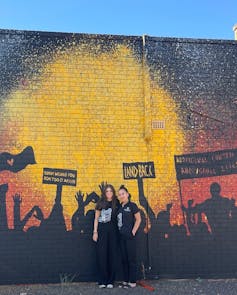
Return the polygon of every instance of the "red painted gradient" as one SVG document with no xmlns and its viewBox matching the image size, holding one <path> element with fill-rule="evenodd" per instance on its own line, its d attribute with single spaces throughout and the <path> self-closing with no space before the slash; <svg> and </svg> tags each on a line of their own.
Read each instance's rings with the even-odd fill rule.
<svg viewBox="0 0 237 295">
<path fill-rule="evenodd" d="M 182 193 L 184 205 L 187 206 L 187 202 L 189 199 L 193 199 L 195 204 L 200 203 L 210 197 L 210 191 L 209 189 L 212 182 L 218 182 L 221 186 L 221 195 L 229 198 L 233 198 L 237 200 L 237 192 L 236 188 L 237 180 L 237 175 L 228 175 L 224 176 L 194 179 L 188 180 L 182 180 L 181 183 Z M 195 137 L 195 143 L 193 151 L 189 151 L 186 153 L 193 152 L 208 152 L 226 149 L 231 149 L 237 148 L 237 139 L 235 136 L 234 129 L 230 126 L 217 126 L 211 130 L 205 132 L 202 130 L 194 133 L 192 140 L 190 137 L 190 143 Z M 176 209 L 180 210 L 180 206 Z"/>
</svg>

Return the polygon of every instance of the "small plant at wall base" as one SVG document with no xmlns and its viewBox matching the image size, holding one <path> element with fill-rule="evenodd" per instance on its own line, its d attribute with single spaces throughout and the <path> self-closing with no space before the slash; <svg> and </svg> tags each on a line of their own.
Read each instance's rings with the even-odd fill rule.
<svg viewBox="0 0 237 295">
<path fill-rule="evenodd" d="M 79 274 L 71 274 L 64 273 L 60 274 L 60 282 L 61 284 L 65 284 L 72 283 L 74 280 L 78 275 Z"/>
</svg>

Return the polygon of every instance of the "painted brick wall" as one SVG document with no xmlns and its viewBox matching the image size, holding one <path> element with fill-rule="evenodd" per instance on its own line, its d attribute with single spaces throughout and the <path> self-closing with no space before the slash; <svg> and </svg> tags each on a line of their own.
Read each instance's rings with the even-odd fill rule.
<svg viewBox="0 0 237 295">
<path fill-rule="evenodd" d="M 0 247 L 3 257 L 0 279 L 2 283 L 56 282 L 65 277 L 81 280 L 94 280 L 96 271 L 94 245 L 91 239 L 94 203 L 100 195 L 99 185 L 105 180 L 118 188 L 122 183 L 127 185 L 134 201 L 140 206 L 142 215 L 142 225 L 138 234 L 138 267 L 140 275 L 172 277 L 203 276 L 234 276 L 236 272 L 235 250 L 236 208 L 234 203 L 236 188 L 236 103 L 237 91 L 236 68 L 237 48 L 235 42 L 227 41 L 193 40 L 158 38 L 10 31 L 1 30 L 0 35 L 0 92 L 0 134 L 1 138 L 0 153 L 0 226 L 1 232 Z M 56 184 L 42 183 L 44 167 L 77 171 L 77 182 L 75 186 L 62 185 L 62 193 Z M 123 163 L 133 168 L 143 164 L 154 165 L 153 175 L 131 175 L 124 180 Z M 181 165 L 184 172 L 180 180 L 176 170 L 174 155 L 194 155 Z M 210 185 L 217 182 L 221 187 L 221 192 L 210 195 Z M 151 129 L 155 120 L 164 123 L 164 129 Z M 218 151 L 222 161 L 208 161 Z M 194 169 L 194 174 L 186 169 Z"/>
<path fill-rule="evenodd" d="M 166 231 L 168 238 L 160 237 L 157 247 L 150 247 L 155 273 L 163 274 L 180 277 L 195 276 L 234 276 L 236 263 L 235 254 L 236 241 L 235 237 L 236 227 L 235 215 L 236 183 L 236 96 L 237 92 L 236 67 L 237 50 L 235 42 L 208 40 L 188 40 L 151 38 L 147 37 L 147 61 L 151 79 L 152 117 L 165 119 L 166 127 L 164 131 L 155 131 L 161 138 L 161 144 L 151 143 L 153 153 L 153 158 L 157 158 L 157 169 L 163 164 L 155 180 L 162 184 L 157 194 L 157 202 L 161 205 L 161 199 L 166 203 L 174 204 L 169 212 L 172 225 Z M 194 169 L 194 175 L 184 174 L 180 182 L 180 192 L 177 192 L 178 186 L 174 184 L 174 178 L 172 172 L 174 168 L 174 154 L 195 154 L 187 158 L 191 161 L 183 163 L 184 168 Z M 218 183 L 221 188 L 220 193 L 211 193 L 210 189 L 213 183 Z M 181 200 L 185 208 L 182 216 L 180 208 Z M 158 235 L 160 222 L 156 219 Z M 162 102 L 168 110 L 163 107 Z"/>
</svg>

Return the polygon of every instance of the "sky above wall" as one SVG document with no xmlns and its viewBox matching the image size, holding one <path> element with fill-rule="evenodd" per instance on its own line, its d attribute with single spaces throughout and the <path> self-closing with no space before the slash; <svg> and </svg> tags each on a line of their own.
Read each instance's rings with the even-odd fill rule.
<svg viewBox="0 0 237 295">
<path fill-rule="evenodd" d="M 234 24 L 237 23 L 237 0 L 172 0 L 168 1 L 160 0 L 59 0 L 42 0 L 38 1 L 26 0 L 17 1 L 15 0 L 0 0 L 0 29 L 35 30 L 44 31 L 67 32 L 98 34 L 139 35 L 146 34 L 151 36 L 164 37 L 181 37 L 188 38 L 233 39 L 234 35 L 232 29 Z"/>
</svg>

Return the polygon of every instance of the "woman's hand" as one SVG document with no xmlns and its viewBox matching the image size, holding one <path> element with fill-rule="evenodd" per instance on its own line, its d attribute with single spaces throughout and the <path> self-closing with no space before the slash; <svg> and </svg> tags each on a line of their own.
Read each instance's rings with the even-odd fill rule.
<svg viewBox="0 0 237 295">
<path fill-rule="evenodd" d="M 98 238 L 98 220 L 101 213 L 101 211 L 99 210 L 95 210 L 94 226 L 93 229 L 93 236 L 92 238 L 94 242 L 97 242 Z"/>
<path fill-rule="evenodd" d="M 98 232 L 93 232 L 93 241 L 96 242 L 97 242 L 98 238 Z"/>
<path fill-rule="evenodd" d="M 135 236 L 137 231 L 139 227 L 141 222 L 141 218 L 140 211 L 139 211 L 135 214 L 134 215 L 135 219 L 135 223 L 133 228 L 132 231 L 132 235 Z"/>
</svg>

